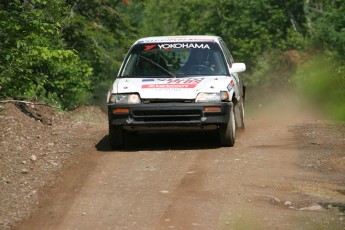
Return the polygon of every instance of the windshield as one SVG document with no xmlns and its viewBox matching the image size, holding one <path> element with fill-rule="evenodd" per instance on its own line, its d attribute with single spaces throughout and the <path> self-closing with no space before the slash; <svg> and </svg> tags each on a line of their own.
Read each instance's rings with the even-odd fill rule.
<svg viewBox="0 0 345 230">
<path fill-rule="evenodd" d="M 187 75 L 228 75 L 228 72 L 222 52 L 218 44 L 210 42 L 181 42 L 179 43 L 162 43 L 142 44 L 138 44 L 133 47 L 127 57 L 125 63 L 119 77 L 158 77 L 184 77 Z"/>
</svg>

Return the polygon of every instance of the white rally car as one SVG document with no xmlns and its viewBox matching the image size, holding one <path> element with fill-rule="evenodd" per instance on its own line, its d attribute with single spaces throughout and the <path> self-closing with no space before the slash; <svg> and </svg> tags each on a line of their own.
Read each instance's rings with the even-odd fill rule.
<svg viewBox="0 0 345 230">
<path fill-rule="evenodd" d="M 237 73 L 245 71 L 246 67 L 244 63 L 234 63 L 232 56 L 222 39 L 216 36 L 165 36 L 163 37 L 151 37 L 140 39 L 133 44 L 123 62 L 120 70 L 108 94 L 109 142 L 114 149 L 123 147 L 126 133 L 135 131 L 160 130 L 213 130 L 219 133 L 220 144 L 224 146 L 234 146 L 236 129 L 244 129 L 244 110 L 243 106 L 245 91 L 242 79 Z"/>
</svg>

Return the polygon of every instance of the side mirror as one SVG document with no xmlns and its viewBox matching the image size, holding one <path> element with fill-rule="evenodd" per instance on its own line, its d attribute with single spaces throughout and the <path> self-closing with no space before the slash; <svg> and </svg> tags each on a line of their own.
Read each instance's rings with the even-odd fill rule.
<svg viewBox="0 0 345 230">
<path fill-rule="evenodd" d="M 243 72 L 246 70 L 246 67 L 245 63 L 233 63 L 231 68 L 230 71 L 234 73 L 238 73 Z"/>
</svg>

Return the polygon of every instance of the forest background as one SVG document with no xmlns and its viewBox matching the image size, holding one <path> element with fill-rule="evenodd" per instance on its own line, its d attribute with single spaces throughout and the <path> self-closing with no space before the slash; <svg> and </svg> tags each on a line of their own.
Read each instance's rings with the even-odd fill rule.
<svg viewBox="0 0 345 230">
<path fill-rule="evenodd" d="M 243 75 L 248 86 L 269 91 L 275 88 L 292 87 L 315 103 L 333 119 L 345 121 L 345 1 L 341 0 L 180 0 L 172 1 L 146 0 L 0 0 L 0 100 L 8 98 L 38 100 L 67 109 L 72 109 L 85 104 L 96 104 L 105 103 L 106 93 L 118 71 L 122 60 L 133 42 L 139 38 L 147 36 L 174 35 L 188 35 L 192 34 L 221 36 L 226 42 L 236 61 L 246 63 L 248 70 Z"/>
</svg>

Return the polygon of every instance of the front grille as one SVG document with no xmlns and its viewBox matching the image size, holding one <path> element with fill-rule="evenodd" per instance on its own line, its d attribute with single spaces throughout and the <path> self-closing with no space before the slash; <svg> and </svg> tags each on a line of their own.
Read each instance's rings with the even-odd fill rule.
<svg viewBox="0 0 345 230">
<path fill-rule="evenodd" d="M 143 101 L 144 104 L 155 103 L 190 103 L 194 101 L 190 99 L 146 99 L 144 100 Z"/>
<path fill-rule="evenodd" d="M 202 114 L 201 110 L 146 110 L 140 111 L 142 110 L 138 111 L 133 111 L 133 119 L 138 122 L 162 122 L 166 121 L 168 122 L 189 121 L 197 121 L 201 119 L 202 115 Z"/>
</svg>

